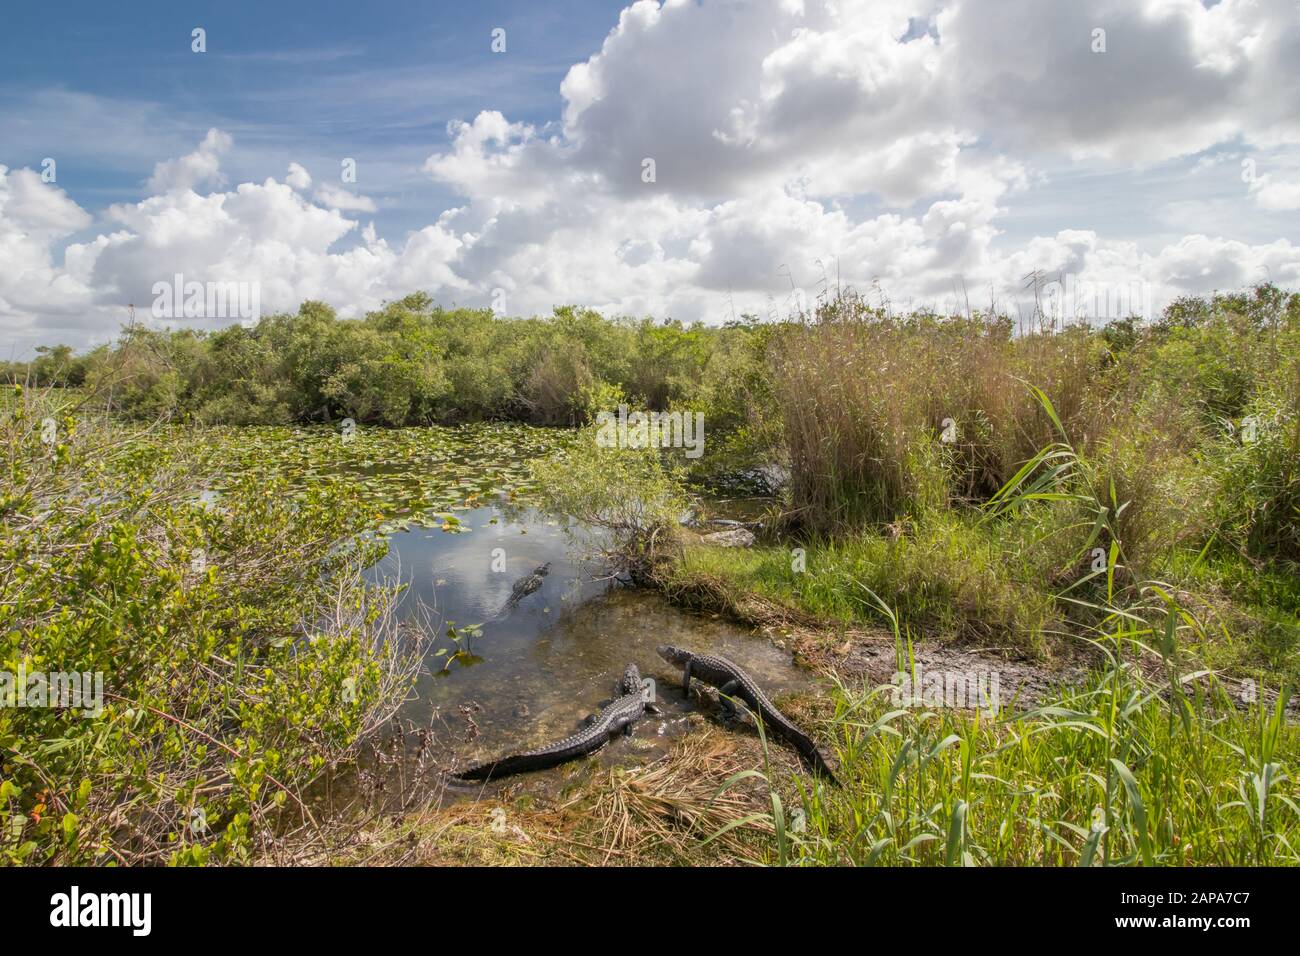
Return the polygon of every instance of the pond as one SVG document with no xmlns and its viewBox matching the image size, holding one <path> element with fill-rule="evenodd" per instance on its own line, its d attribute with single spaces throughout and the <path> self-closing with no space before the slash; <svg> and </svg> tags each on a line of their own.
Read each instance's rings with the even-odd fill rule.
<svg viewBox="0 0 1300 956">
<path fill-rule="evenodd" d="M 371 581 L 405 583 L 398 613 L 427 632 L 426 665 L 399 716 L 397 731 L 353 773 L 328 781 L 331 798 L 353 799 L 367 786 L 390 802 L 403 803 L 438 785 L 446 770 L 563 738 L 609 698 L 626 664 L 635 663 L 655 683 L 662 717 L 646 716 L 632 738 L 614 741 L 596 760 L 603 764 L 645 762 L 660 754 L 701 704 L 683 700 L 679 675 L 656 655 L 655 645 L 667 643 L 723 654 L 746 668 L 772 695 L 807 689 L 813 678 L 793 665 L 790 654 L 744 628 L 675 608 L 654 592 L 623 586 L 592 555 L 597 536 L 565 519 L 540 513 L 527 465 L 530 459 L 559 452 L 576 439 L 573 432 L 508 425 L 480 425 L 457 428 L 364 429 L 345 437 L 330 428 L 244 428 L 233 434 L 221 457 L 230 469 L 285 476 L 300 486 L 322 479 L 354 481 L 374 505 L 374 531 L 386 537 L 389 554 L 369 570 Z M 578 763 L 500 782 L 543 790 L 559 787 L 588 764 Z M 549 564 L 536 589 L 510 602 L 515 584 Z M 747 502 L 730 505 L 736 516 L 748 517 Z"/>
<path fill-rule="evenodd" d="M 682 718 L 699 705 L 683 700 L 679 675 L 656 655 L 655 646 L 667 642 L 726 655 L 741 664 L 769 691 L 776 694 L 808 688 L 812 679 L 794 667 L 789 653 L 744 629 L 671 606 L 658 593 L 622 586 L 599 562 L 586 557 L 588 534 L 532 509 L 508 509 L 490 506 L 459 513 L 461 533 L 418 528 L 391 535 L 389 555 L 371 571 L 376 578 L 409 582 L 401 607 L 404 614 L 417 615 L 435 635 L 427 654 L 427 668 L 401 715 L 411 726 L 435 728 L 437 759 L 462 766 L 480 759 L 538 746 L 572 733 L 582 719 L 608 700 L 626 664 L 635 663 L 655 684 L 661 717 L 646 716 L 631 741 L 619 740 L 606 749 L 605 762 L 645 761 L 685 726 Z M 514 584 L 549 563 L 539 589 L 510 604 Z M 565 779 L 568 771 L 562 768 L 531 776 Z"/>
</svg>

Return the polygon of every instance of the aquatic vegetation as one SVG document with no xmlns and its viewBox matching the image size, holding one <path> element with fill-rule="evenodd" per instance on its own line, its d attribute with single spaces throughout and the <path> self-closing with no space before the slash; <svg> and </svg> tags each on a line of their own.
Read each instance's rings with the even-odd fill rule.
<svg viewBox="0 0 1300 956">
<path fill-rule="evenodd" d="M 530 460 L 553 455 L 573 444 L 572 432 L 503 423 L 481 423 L 457 427 L 391 428 L 307 426 L 215 426 L 211 427 L 169 426 L 143 438 L 158 443 L 182 441 L 200 448 L 199 475 L 206 488 L 219 494 L 229 483 L 243 480 L 284 482 L 289 496 L 303 496 L 322 484 L 348 487 L 369 508 L 366 520 L 358 530 L 373 530 L 381 534 L 422 526 L 453 533 L 471 531 L 456 514 L 502 498 L 522 505 L 536 500 L 539 486 L 528 465 Z"/>
<path fill-rule="evenodd" d="M 688 505 L 688 496 L 682 484 L 679 467 L 653 447 L 629 448 L 607 447 L 597 440 L 596 428 L 582 429 L 562 453 L 537 460 L 532 470 L 543 503 L 556 513 L 573 516 L 583 528 L 601 531 L 609 539 L 601 548 L 608 561 L 638 581 L 648 581 L 660 565 L 676 556 L 680 545 L 678 524 Z"/>
</svg>

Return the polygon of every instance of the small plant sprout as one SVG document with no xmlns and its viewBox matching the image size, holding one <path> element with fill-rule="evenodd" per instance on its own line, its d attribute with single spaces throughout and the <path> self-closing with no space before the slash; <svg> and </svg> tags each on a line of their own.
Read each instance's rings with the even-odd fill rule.
<svg viewBox="0 0 1300 956">
<path fill-rule="evenodd" d="M 446 628 L 446 636 L 451 642 L 451 648 L 439 648 L 435 656 L 445 658 L 441 670 L 445 673 L 449 671 L 453 663 L 459 663 L 466 666 L 479 661 L 472 652 L 472 641 L 482 635 L 482 625 L 474 624 L 457 627 L 455 622 L 449 621 Z"/>
</svg>

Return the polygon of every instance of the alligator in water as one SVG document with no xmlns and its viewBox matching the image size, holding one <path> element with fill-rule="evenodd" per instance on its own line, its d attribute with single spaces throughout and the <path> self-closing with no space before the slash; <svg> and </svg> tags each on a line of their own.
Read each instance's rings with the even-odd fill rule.
<svg viewBox="0 0 1300 956">
<path fill-rule="evenodd" d="M 660 656 L 670 663 L 683 668 L 683 691 L 689 696 L 691 676 L 719 689 L 723 705 L 734 712 L 734 706 L 728 698 L 736 698 L 747 704 L 751 712 L 761 718 L 767 732 L 791 745 L 808 763 L 813 769 L 838 786 L 837 780 L 828 762 L 814 741 L 778 710 L 753 679 L 738 666 L 722 657 L 695 653 L 669 645 L 662 645 L 656 648 Z"/>
<path fill-rule="evenodd" d="M 559 741 L 546 746 L 473 766 L 453 774 L 455 779 L 466 781 L 488 781 L 510 775 L 551 767 L 598 750 L 619 733 L 631 734 L 633 724 L 647 712 L 658 713 L 658 709 L 648 702 L 649 691 L 635 664 L 629 664 L 618 686 L 617 697 L 596 715 L 589 717 L 583 729 Z"/>
<path fill-rule="evenodd" d="M 550 569 L 550 561 L 534 569 L 532 573 L 517 580 L 513 586 L 511 594 L 497 613 L 493 616 L 493 620 L 503 617 L 513 610 L 522 599 L 540 589 Z"/>
</svg>

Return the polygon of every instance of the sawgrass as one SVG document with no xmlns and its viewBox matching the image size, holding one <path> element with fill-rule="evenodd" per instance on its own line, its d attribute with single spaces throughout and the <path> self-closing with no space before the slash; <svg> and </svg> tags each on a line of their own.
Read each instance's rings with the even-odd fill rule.
<svg viewBox="0 0 1300 956">
<path fill-rule="evenodd" d="M 1293 779 L 1300 730 L 1286 722 L 1278 697 L 1245 707 L 1218 688 L 1144 678 L 1136 664 L 1117 655 L 1093 683 L 1024 714 L 1001 713 L 995 718 L 952 710 L 893 707 L 887 689 L 839 688 L 834 722 L 843 791 L 799 781 L 798 830 L 785 826 L 787 846 L 769 846 L 768 861 L 831 865 L 1300 865 L 1300 814 Z M 1134 639 L 1131 633 L 1119 637 L 1120 646 Z"/>
</svg>

